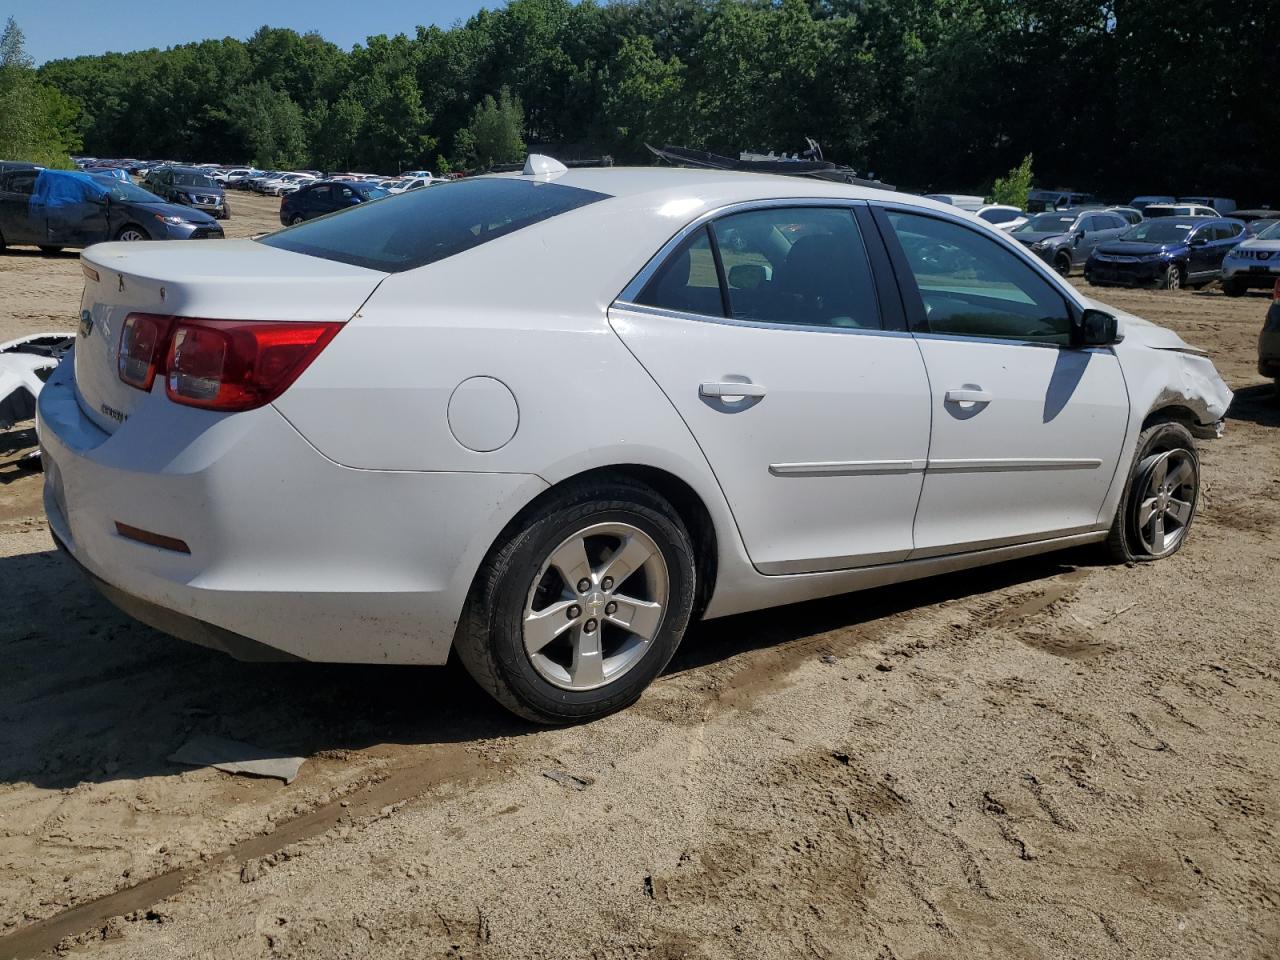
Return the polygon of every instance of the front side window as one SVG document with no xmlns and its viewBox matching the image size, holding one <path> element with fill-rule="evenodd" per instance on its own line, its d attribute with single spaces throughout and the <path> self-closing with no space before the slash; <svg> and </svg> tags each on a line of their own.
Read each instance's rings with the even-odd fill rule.
<svg viewBox="0 0 1280 960">
<path fill-rule="evenodd" d="M 1070 318 L 1064 297 L 1027 263 L 987 235 L 951 222 L 904 212 L 888 211 L 888 218 L 905 257 L 931 332 L 955 335 L 1063 345 L 1070 344 Z"/>
<path fill-rule="evenodd" d="M 850 209 L 809 207 L 768 208 L 727 215 L 696 231 L 663 263 L 636 298 L 637 303 L 677 311 L 769 324 L 848 328 L 880 328 L 873 281 L 861 236 Z"/>
</svg>

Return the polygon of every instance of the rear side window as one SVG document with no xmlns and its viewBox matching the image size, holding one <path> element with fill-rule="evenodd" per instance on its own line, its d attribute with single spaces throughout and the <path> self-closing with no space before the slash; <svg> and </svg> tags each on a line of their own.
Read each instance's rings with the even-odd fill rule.
<svg viewBox="0 0 1280 960">
<path fill-rule="evenodd" d="M 666 260 L 638 296 L 635 302 L 664 309 L 768 324 L 879 329 L 880 321 L 873 280 L 862 239 L 850 209 L 809 207 L 769 208 L 726 215 L 694 233 Z"/>
<path fill-rule="evenodd" d="M 571 210 L 608 198 L 607 194 L 559 184 L 527 180 L 475 178 L 355 206 L 341 216 L 311 221 L 264 238 L 258 242 L 290 251 L 387 272 L 400 272 L 433 263 Z"/>
</svg>

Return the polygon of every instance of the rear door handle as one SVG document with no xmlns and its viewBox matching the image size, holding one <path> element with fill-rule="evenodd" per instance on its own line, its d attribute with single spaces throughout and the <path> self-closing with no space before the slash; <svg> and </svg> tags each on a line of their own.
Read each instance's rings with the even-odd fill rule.
<svg viewBox="0 0 1280 960">
<path fill-rule="evenodd" d="M 989 403 L 993 399 L 990 393 L 981 389 L 964 388 L 947 390 L 945 396 L 945 401 L 949 403 Z"/>
<path fill-rule="evenodd" d="M 757 398 L 765 396 L 767 391 L 763 385 L 750 382 L 724 381 L 726 382 L 704 382 L 699 385 L 699 393 L 701 397 L 718 398 L 741 397 L 748 398 Z"/>
</svg>

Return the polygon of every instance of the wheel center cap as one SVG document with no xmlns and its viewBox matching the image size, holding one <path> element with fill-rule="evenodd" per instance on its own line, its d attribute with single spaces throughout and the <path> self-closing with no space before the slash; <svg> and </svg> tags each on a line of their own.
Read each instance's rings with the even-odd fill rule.
<svg viewBox="0 0 1280 960">
<path fill-rule="evenodd" d="M 606 603 L 605 595 L 600 590 L 596 589 L 591 592 L 585 601 L 589 616 L 593 618 L 599 618 L 603 610 Z"/>
</svg>

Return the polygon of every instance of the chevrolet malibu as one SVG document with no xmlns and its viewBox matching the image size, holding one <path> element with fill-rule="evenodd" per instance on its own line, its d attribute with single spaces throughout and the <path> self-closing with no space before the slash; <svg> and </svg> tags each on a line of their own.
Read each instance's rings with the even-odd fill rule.
<svg viewBox="0 0 1280 960">
<path fill-rule="evenodd" d="M 1231 395 L 1204 354 L 1170 332 L 1087 299 L 1025 247 L 972 216 L 924 198 L 796 178 L 682 169 L 578 169 L 532 157 L 523 174 L 468 179 L 365 204 L 255 240 L 164 245 L 100 244 L 82 254 L 85 282 L 78 344 L 38 397 L 47 513 L 56 541 L 115 604 L 155 628 L 246 658 L 442 665 L 454 652 L 482 687 L 517 714 L 543 723 L 586 720 L 629 705 L 663 669 L 693 622 L 1093 543 L 1121 562 L 1167 558 L 1187 541 L 1201 481 L 1196 439 L 1217 436 Z"/>
</svg>

